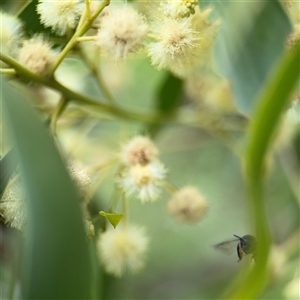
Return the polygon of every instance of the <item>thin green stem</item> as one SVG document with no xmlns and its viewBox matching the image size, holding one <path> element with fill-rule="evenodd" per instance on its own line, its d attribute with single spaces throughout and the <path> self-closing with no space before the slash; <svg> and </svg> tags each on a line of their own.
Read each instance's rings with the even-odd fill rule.
<svg viewBox="0 0 300 300">
<path fill-rule="evenodd" d="M 147 34 L 147 37 L 153 40 L 158 41 L 160 40 L 159 37 L 153 34 Z"/>
<path fill-rule="evenodd" d="M 62 97 L 61 98 L 57 106 L 51 119 L 51 129 L 53 136 L 57 137 L 56 136 L 56 128 L 57 122 L 59 118 L 65 109 L 67 105 L 68 101 L 66 98 Z"/>
<path fill-rule="evenodd" d="M 16 75 L 16 73 L 15 69 L 11 68 L 0 68 L 0 74 L 12 76 Z"/>
<path fill-rule="evenodd" d="M 125 227 L 128 226 L 129 221 L 128 206 L 128 200 L 124 193 L 122 193 L 122 204 L 123 208 L 122 211 L 124 216 L 123 219 L 124 220 L 123 223 Z"/>
<path fill-rule="evenodd" d="M 118 158 L 117 156 L 114 156 L 112 157 L 98 165 L 94 166 L 91 168 L 89 170 L 90 173 L 94 173 L 99 171 L 103 169 L 104 168 L 111 166 L 115 163 L 117 162 Z"/>
<path fill-rule="evenodd" d="M 21 6 L 15 15 L 17 16 L 21 16 L 19 15 L 26 9 L 29 4 L 31 4 L 32 0 L 28 0 L 25 4 Z"/>
<path fill-rule="evenodd" d="M 18 62 L 12 58 L 0 52 L 0 60 L 13 67 L 17 72 L 19 76 L 25 79 L 39 83 L 51 88 L 60 92 L 67 98 L 71 101 L 93 107 L 102 113 L 107 113 L 119 117 L 126 119 L 129 119 L 145 123 L 155 123 L 157 119 L 154 115 L 146 115 L 135 113 L 133 113 L 117 107 L 105 104 L 73 91 L 64 86 L 58 82 L 53 78 L 50 79 L 45 77 L 40 76 L 32 72 L 28 69 L 23 66 Z"/>
<path fill-rule="evenodd" d="M 57 122 L 59 118 L 65 109 L 68 103 L 68 101 L 66 98 L 62 97 L 61 98 L 57 106 L 51 119 L 51 123 L 50 126 L 53 138 L 56 143 L 58 150 L 59 151 L 61 156 L 63 157 L 63 152 L 60 146 L 59 139 L 58 141 L 56 129 Z"/>
<path fill-rule="evenodd" d="M 116 208 L 120 198 L 120 192 L 121 192 L 119 188 L 115 187 L 113 194 L 113 195 L 112 199 L 111 204 L 108 210 L 109 213 L 113 213 Z"/>
<path fill-rule="evenodd" d="M 96 37 L 97 36 L 87 36 L 83 37 L 79 37 L 77 38 L 77 42 L 82 42 L 95 41 Z"/>
<path fill-rule="evenodd" d="M 77 43 L 77 39 L 86 33 L 90 27 L 93 22 L 102 11 L 104 8 L 110 4 L 110 1 L 103 1 L 99 6 L 96 11 L 90 18 L 90 19 L 85 22 L 80 28 L 78 25 L 78 28 L 63 50 L 58 57 L 52 69 L 50 74 L 53 76 L 54 73 L 58 67 L 64 59 Z"/>
<path fill-rule="evenodd" d="M 163 184 L 164 188 L 169 192 L 171 193 L 169 194 L 173 194 L 178 191 L 178 188 L 174 186 L 174 185 L 167 181 L 164 181 Z"/>
<path fill-rule="evenodd" d="M 88 67 L 89 67 L 93 74 L 96 78 L 101 89 L 104 95 L 110 104 L 112 105 L 116 102 L 115 101 L 109 89 L 106 84 L 98 67 L 99 63 L 96 62 L 98 62 L 99 52 L 96 52 L 96 60 L 95 58 L 96 63 L 91 61 L 90 60 L 85 54 L 83 50 L 80 47 L 79 51 L 80 55 Z"/>
<path fill-rule="evenodd" d="M 90 0 L 85 0 L 86 6 L 86 10 L 87 18 L 89 21 L 91 17 L 90 4 Z"/>
</svg>

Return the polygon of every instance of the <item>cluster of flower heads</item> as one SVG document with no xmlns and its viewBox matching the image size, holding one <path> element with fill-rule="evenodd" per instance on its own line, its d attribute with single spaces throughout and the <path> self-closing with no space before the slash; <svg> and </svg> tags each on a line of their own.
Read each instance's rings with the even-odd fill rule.
<svg viewBox="0 0 300 300">
<path fill-rule="evenodd" d="M 101 53 L 113 59 L 126 59 L 130 53 L 136 53 L 145 47 L 153 65 L 160 69 L 167 69 L 181 77 L 185 77 L 192 73 L 198 66 L 209 61 L 207 58 L 210 54 L 219 25 L 218 22 L 211 23 L 206 20 L 210 10 L 200 11 L 197 0 L 183 0 L 181 1 L 163 1 L 156 8 L 155 17 L 149 21 L 134 9 L 128 5 L 116 3 L 105 8 L 91 26 L 99 28 L 97 34 L 93 36 L 94 46 L 98 47 Z M 20 49 L 22 30 L 22 23 L 15 17 L 2 13 L 1 14 L 3 20 L 1 40 L 5 53 L 13 54 L 9 49 L 13 48 L 17 54 L 16 56 L 20 63 L 32 71 L 40 75 L 45 76 L 50 73 L 58 52 L 52 49 L 52 45 L 45 37 L 38 35 L 24 41 Z M 50 29 L 58 35 L 66 35 L 73 32 L 76 28 L 80 18 L 86 16 L 84 2 L 77 0 L 59 0 L 51 1 L 39 0 L 36 8 L 41 24 Z M 90 1 L 90 14 L 94 13 L 99 5 L 98 1 Z"/>
<path fill-rule="evenodd" d="M 51 44 L 42 34 L 37 34 L 27 40 L 23 31 L 22 22 L 16 17 L 3 12 L 1 12 L 1 33 L 0 31 L 1 50 L 4 54 L 9 55 L 18 60 L 20 64 L 29 69 L 29 70 L 42 76 L 48 75 L 56 60 L 58 55 L 58 51 L 53 49 Z"/>
<path fill-rule="evenodd" d="M 125 166 L 117 180 L 120 188 L 124 191 L 127 196 L 136 196 L 143 202 L 141 203 L 158 200 L 161 190 L 164 185 L 166 170 L 162 163 L 158 161 L 157 157 L 159 152 L 156 147 L 150 139 L 144 136 L 137 136 L 123 145 L 119 156 L 121 161 Z M 175 191 L 172 196 L 167 205 L 167 210 L 177 221 L 191 223 L 199 221 L 206 215 L 208 208 L 205 197 L 193 186 L 187 186 Z"/>
<path fill-rule="evenodd" d="M 120 188 L 123 189 L 127 196 L 136 195 L 143 202 L 153 201 L 157 200 L 160 195 L 162 185 L 167 171 L 162 163 L 158 159 L 158 150 L 151 140 L 143 136 L 137 136 L 127 143 L 123 145 L 120 155 L 120 159 L 124 166 L 117 180 Z"/>
<path fill-rule="evenodd" d="M 103 54 L 113 59 L 126 59 L 130 53 L 136 53 L 141 49 L 145 48 L 152 63 L 159 69 L 167 69 L 179 76 L 186 77 L 200 64 L 206 61 L 214 41 L 219 24 L 215 23 L 210 23 L 206 20 L 210 10 L 200 11 L 198 5 L 198 1 L 190 0 L 180 1 L 162 1 L 156 9 L 157 13 L 156 17 L 150 22 L 134 9 L 127 5 L 119 5 L 115 7 L 106 7 L 94 22 L 94 27 L 99 29 L 94 37 L 94 46 L 98 47 Z M 144 136 L 137 136 L 122 146 L 119 157 L 122 167 L 116 179 L 118 187 L 122 190 L 127 197 L 137 197 L 142 203 L 151 202 L 158 200 L 165 185 L 166 167 L 158 160 L 159 151 L 150 139 Z M 22 23 L 18 18 L 1 12 L 2 25 L 0 38 L 4 53 L 15 57 L 24 67 L 41 76 L 47 76 L 52 70 L 59 55 L 59 51 L 54 49 L 49 39 L 39 33 L 27 39 L 23 32 Z M 149 240 L 146 235 L 145 230 L 137 226 L 118 226 L 116 230 L 111 229 L 99 235 L 98 244 L 99 257 L 107 272 L 119 277 L 127 270 L 134 272 L 139 271 L 144 264 L 146 252 Z M 76 28 L 80 19 L 84 15 L 85 6 L 83 1 L 73 0 L 60 0 L 50 1 L 39 0 L 36 10 L 40 18 L 40 22 L 58 35 L 69 36 Z M 193 223 L 202 219 L 206 214 L 208 209 L 205 197 L 194 187 L 187 186 L 174 192 L 167 205 L 168 212 L 179 222 Z M 23 230 L 27 220 L 26 199 L 22 193 L 21 180 L 17 180 L 6 191 L 0 203 L 0 212 L 5 221 L 13 227 Z M 80 195 L 83 215 L 86 226 L 86 232 L 89 238 L 94 235 L 94 227 L 89 218 L 87 207 L 88 201 L 87 197 L 90 180 L 85 172 L 74 167 L 70 167 L 69 172 L 76 184 Z M 90 3 L 91 15 L 95 12 L 99 4 L 95 0 Z"/>
<path fill-rule="evenodd" d="M 122 166 L 122 169 L 116 180 L 119 187 L 128 198 L 133 198 L 137 197 L 143 203 L 156 201 L 159 197 L 165 181 L 166 170 L 162 163 L 158 160 L 159 151 L 152 141 L 146 136 L 136 136 L 123 144 L 119 153 L 119 160 Z M 144 264 L 149 240 L 143 227 L 120 224 L 117 228 L 108 230 L 100 235 L 97 242 L 98 254 L 107 272 L 118 277 L 122 276 L 127 270 L 134 273 L 140 270 Z M 178 222 L 194 223 L 201 220 L 206 214 L 208 209 L 205 197 L 193 186 L 187 186 L 172 192 L 172 196 L 167 205 L 167 210 L 174 218 Z"/>
<path fill-rule="evenodd" d="M 121 5 L 117 8 L 108 8 L 108 13 L 101 19 L 100 28 L 96 37 L 96 45 L 100 47 L 101 51 L 108 56 L 115 59 L 126 58 L 129 53 L 135 53 L 140 49 L 145 47 L 153 65 L 160 69 L 168 69 L 178 76 L 182 77 L 186 77 L 202 64 L 207 62 L 207 56 L 211 51 L 219 25 L 219 22 L 210 23 L 206 20 L 210 10 L 199 11 L 198 1 L 191 1 L 183 0 L 181 1 L 163 1 L 157 9 L 154 19 L 147 24 L 146 18 L 130 7 Z M 146 43 L 147 36 L 150 40 Z"/>
</svg>

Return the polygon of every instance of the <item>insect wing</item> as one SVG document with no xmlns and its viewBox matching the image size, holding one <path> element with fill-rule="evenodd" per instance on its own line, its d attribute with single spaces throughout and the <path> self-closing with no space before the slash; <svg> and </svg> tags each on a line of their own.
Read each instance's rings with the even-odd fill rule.
<svg viewBox="0 0 300 300">
<path fill-rule="evenodd" d="M 225 241 L 212 246 L 217 250 L 220 251 L 224 254 L 226 255 L 230 255 L 236 251 L 237 242 L 239 242 L 239 240 L 237 239 L 233 239 L 231 240 Z"/>
</svg>

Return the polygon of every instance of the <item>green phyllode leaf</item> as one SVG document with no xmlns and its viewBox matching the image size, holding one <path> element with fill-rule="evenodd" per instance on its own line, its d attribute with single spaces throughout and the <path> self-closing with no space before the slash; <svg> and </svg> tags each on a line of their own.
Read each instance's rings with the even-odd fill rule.
<svg viewBox="0 0 300 300">
<path fill-rule="evenodd" d="M 220 31 L 215 49 L 215 60 L 219 71 L 231 81 L 236 104 L 239 110 L 246 115 L 251 115 L 256 102 L 258 93 L 263 86 L 270 72 L 285 48 L 285 43 L 287 35 L 291 32 L 292 28 L 290 22 L 279 1 L 274 0 L 272 1 L 209 1 L 209 3 L 216 8 L 216 13 L 222 20 L 222 26 Z"/>
<path fill-rule="evenodd" d="M 105 211 L 100 211 L 99 214 L 104 217 L 108 219 L 108 220 L 112 225 L 115 229 L 117 226 L 124 216 L 123 214 L 109 213 L 103 212 Z"/>
<path fill-rule="evenodd" d="M 278 64 L 276 70 L 272 73 L 259 96 L 253 121 L 248 131 L 249 141 L 246 154 L 246 166 L 247 180 L 249 195 L 249 201 L 251 209 L 251 218 L 254 224 L 257 241 L 257 262 L 246 276 L 238 276 L 243 280 L 236 283 L 222 299 L 257 299 L 267 284 L 270 273 L 268 256 L 269 256 L 271 245 L 271 235 L 268 227 L 264 199 L 264 178 L 263 174 L 264 164 L 264 160 L 281 116 L 288 103 L 291 94 L 296 85 L 300 75 L 299 60 L 300 62 L 300 41 L 291 51 L 287 51 Z"/>
<path fill-rule="evenodd" d="M 22 176 L 24 178 L 26 197 L 28 201 L 28 222 L 25 233 L 25 250 L 23 259 L 24 263 L 24 281 L 22 287 L 22 299 L 90 299 L 91 287 L 91 262 L 78 197 L 75 189 L 50 135 L 22 94 L 18 92 L 2 79 L 1 83 L 2 89 L 2 98 L 8 123 L 8 127 L 13 138 Z"/>
<path fill-rule="evenodd" d="M 157 115 L 158 113 L 157 123 L 149 126 L 147 133 L 153 137 L 159 130 L 164 122 L 169 119 L 179 106 L 182 98 L 181 96 L 183 84 L 182 80 L 174 76 L 169 72 L 168 72 L 166 76 L 163 80 L 157 91 L 156 103 Z"/>
</svg>

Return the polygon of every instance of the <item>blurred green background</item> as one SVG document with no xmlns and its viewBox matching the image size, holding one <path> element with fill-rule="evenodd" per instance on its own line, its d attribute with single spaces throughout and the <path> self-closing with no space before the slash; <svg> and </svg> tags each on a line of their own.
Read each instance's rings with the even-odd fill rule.
<svg viewBox="0 0 300 300">
<path fill-rule="evenodd" d="M 157 202 L 142 204 L 134 198 L 129 201 L 129 222 L 146 227 L 150 240 L 146 266 L 138 275 L 127 274 L 120 280 L 103 273 L 94 253 L 94 240 L 89 243 L 88 248 L 83 245 L 81 251 L 86 254 L 90 251 L 90 259 L 86 268 L 82 262 L 83 278 L 91 267 L 91 283 L 96 289 L 90 299 L 99 299 L 103 296 L 107 299 L 217 299 L 222 291 L 228 287 L 241 269 L 249 266 L 249 258 L 237 263 L 237 255 L 227 256 L 214 250 L 213 245 L 238 235 L 253 234 L 242 165 L 234 150 L 242 151 L 247 143 L 242 134 L 245 129 L 235 128 L 232 132 L 239 142 L 232 150 L 200 123 L 192 120 L 189 125 L 184 125 L 183 119 L 189 119 L 188 111 L 196 109 L 193 101 L 183 91 L 181 104 L 173 118 L 159 129 L 153 139 L 161 152 L 160 158 L 168 170 L 167 180 L 176 186 L 194 185 L 205 195 L 209 206 L 208 215 L 196 225 L 177 224 L 167 213 L 166 204 L 171 195 L 165 192 Z M 286 299 L 284 292 L 287 284 L 293 279 L 299 260 L 299 248 L 292 247 L 291 253 L 285 253 L 286 242 L 299 228 L 299 200 L 292 189 L 286 166 L 287 161 L 296 169 L 296 180 L 299 180 L 299 130 L 289 145 L 273 156 L 271 166 L 265 181 L 265 209 L 274 247 L 272 254 L 270 280 L 260 299 Z M 71 104 L 58 122 L 57 135 L 66 156 L 82 163 L 88 168 L 101 163 L 114 151 L 118 151 L 121 143 L 140 133 L 147 133 L 148 123 L 124 120 L 107 115 L 101 115 L 87 107 Z M 121 63 L 111 62 L 104 59 L 101 65 L 101 69 L 118 105 L 136 111 L 148 113 L 156 111 L 158 94 L 168 72 L 155 70 L 145 55 L 141 54 Z M 13 294 L 15 299 L 21 299 L 23 288 L 24 278 L 30 273 L 22 273 L 24 255 L 23 234 L 7 227 L 1 221 L 1 257 L 0 274 L 3 299 Z M 24 174 L 30 173 L 31 163 L 35 153 L 41 153 L 41 158 L 50 159 L 43 143 L 33 140 L 40 135 L 47 135 L 45 130 L 41 133 L 38 126 L 34 129 L 28 125 L 24 130 L 31 128 L 29 140 L 23 139 L 28 148 L 35 148 L 34 152 L 25 157 L 20 154 L 24 146 L 19 139 L 22 132 L 17 130 L 17 105 L 20 95 L 15 95 L 15 106 L 5 110 L 5 117 L 10 121 L 2 122 L 4 137 L 1 142 L 2 158 L 13 145 L 19 145 L 20 151 L 18 161 Z M 57 73 L 58 80 L 71 88 L 96 99 L 102 98 L 101 91 L 86 66 L 78 58 L 72 57 L 65 60 Z M 38 114 L 39 127 L 58 102 L 58 95 L 34 86 L 21 101 L 28 106 L 33 106 Z M 113 196 L 116 167 L 98 172 L 105 175 L 92 200 L 90 210 L 93 215 L 108 208 Z M 55 187 L 55 183 L 68 181 L 67 174 L 58 174 L 54 183 L 48 182 L 50 187 Z M 244 99 L 238 101 L 242 112 L 255 105 Z M 72 233 L 72 239 L 82 239 L 81 225 L 77 224 L 79 228 Z M 54 149 L 53 159 L 61 169 L 62 163 Z M 68 269 L 64 271 L 59 279 L 68 281 Z M 48 219 L 59 223 L 59 216 L 49 214 Z M 24 111 L 24 123 L 31 118 L 30 108 L 28 113 Z M 261 87 L 257 86 L 250 92 L 252 99 L 256 93 Z M 47 166 L 41 165 L 41 172 L 47 173 Z M 49 229 L 55 237 L 55 230 L 50 223 Z M 247 67 L 242 65 L 243 72 L 248 73 Z M 233 82 L 240 75 L 235 72 Z M 67 256 L 76 253 L 73 248 Z M 39 226 L 35 219 L 32 226 Z M 240 101 L 250 104 L 244 107 Z M 33 191 L 33 185 L 29 185 L 29 190 Z M 95 221 L 96 230 L 100 224 Z M 8 3 L 5 8 L 15 4 Z M 64 192 L 69 193 L 71 186 Z M 53 290 L 60 288 L 52 285 Z M 31 235 L 36 230 L 31 228 Z M 60 219 L 68 219 L 66 215 Z M 116 209 L 121 211 L 121 205 Z M 255 56 L 255 52 L 248 51 Z"/>
</svg>

